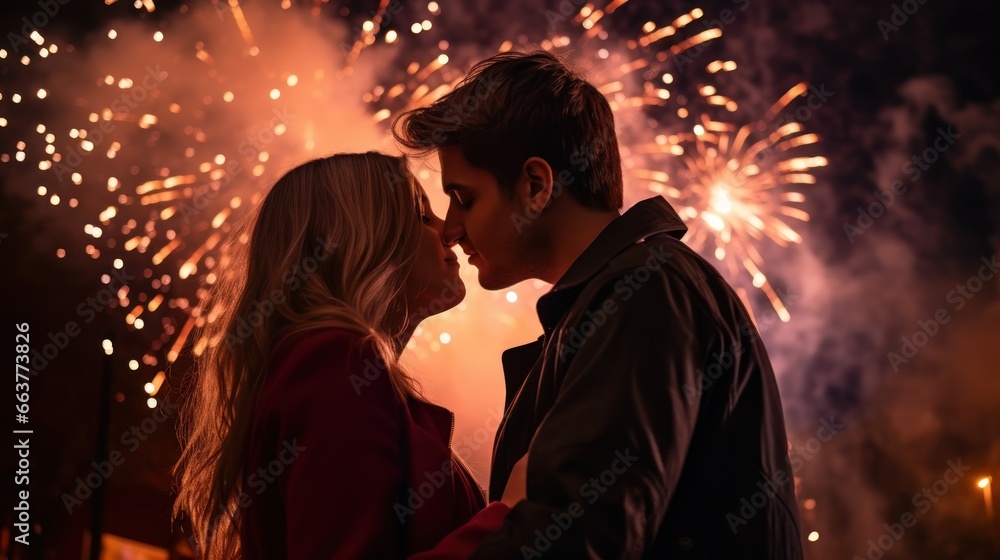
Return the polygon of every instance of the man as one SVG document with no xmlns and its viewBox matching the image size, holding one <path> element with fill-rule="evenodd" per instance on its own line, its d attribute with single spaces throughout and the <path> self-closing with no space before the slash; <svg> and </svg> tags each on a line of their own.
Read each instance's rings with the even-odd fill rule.
<svg viewBox="0 0 1000 560">
<path fill-rule="evenodd" d="M 733 290 L 709 263 L 679 241 L 687 229 L 662 196 L 644 200 L 622 214 L 623 194 L 621 164 L 611 108 L 601 93 L 550 53 L 502 53 L 477 64 L 458 88 L 432 105 L 405 113 L 392 127 L 398 142 L 413 150 L 439 153 L 444 189 L 451 198 L 444 225 L 444 242 L 462 246 L 485 289 L 498 290 L 533 277 L 554 285 L 536 304 L 544 333 L 537 341 L 503 352 L 507 408 L 496 437 L 489 492 L 498 500 L 515 462 L 528 453 L 526 498 L 514 507 L 499 530 L 486 537 L 472 558 L 626 558 L 799 559 L 802 553 L 783 417 L 775 378 L 757 331 Z"/>
</svg>

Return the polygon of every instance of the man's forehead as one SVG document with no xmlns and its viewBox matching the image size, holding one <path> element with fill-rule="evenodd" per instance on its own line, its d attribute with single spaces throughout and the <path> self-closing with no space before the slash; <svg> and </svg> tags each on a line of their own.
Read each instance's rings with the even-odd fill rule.
<svg viewBox="0 0 1000 560">
<path fill-rule="evenodd" d="M 462 166 L 460 165 L 464 163 L 464 158 L 460 149 L 456 146 L 442 146 L 438 151 L 439 160 L 442 165 L 442 172 L 444 172 L 445 163 L 450 167 Z"/>
<path fill-rule="evenodd" d="M 460 150 L 455 146 L 446 146 L 438 150 L 443 190 L 447 193 L 457 188 L 461 188 L 463 179 L 468 171 L 468 166 L 463 157 Z"/>
</svg>

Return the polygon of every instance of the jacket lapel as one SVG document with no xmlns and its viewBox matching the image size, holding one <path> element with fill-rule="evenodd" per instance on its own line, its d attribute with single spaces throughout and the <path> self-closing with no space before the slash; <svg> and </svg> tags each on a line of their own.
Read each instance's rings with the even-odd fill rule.
<svg viewBox="0 0 1000 560">
<path fill-rule="evenodd" d="M 508 349 L 502 353 L 502 360 L 505 382 L 506 396 L 504 409 L 508 409 L 511 403 L 533 367 L 542 353 L 544 336 L 540 336 L 537 340 L 530 343 Z"/>
</svg>

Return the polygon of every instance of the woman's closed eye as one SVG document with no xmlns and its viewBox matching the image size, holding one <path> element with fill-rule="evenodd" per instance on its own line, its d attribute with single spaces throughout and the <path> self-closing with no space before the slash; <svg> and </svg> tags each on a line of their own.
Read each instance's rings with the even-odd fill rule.
<svg viewBox="0 0 1000 560">
<path fill-rule="evenodd" d="M 429 201 L 424 194 L 424 196 L 421 196 L 417 203 L 417 211 L 421 221 L 424 224 L 428 224 L 433 221 L 429 214 Z"/>
</svg>

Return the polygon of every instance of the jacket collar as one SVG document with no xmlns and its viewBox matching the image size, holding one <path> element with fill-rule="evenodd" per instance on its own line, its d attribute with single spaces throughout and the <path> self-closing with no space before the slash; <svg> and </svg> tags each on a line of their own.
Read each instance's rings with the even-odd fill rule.
<svg viewBox="0 0 1000 560">
<path fill-rule="evenodd" d="M 408 406 L 411 416 L 426 429 L 433 430 L 443 445 L 450 447 L 453 433 L 454 423 L 454 414 L 451 410 L 417 397 L 410 397 L 408 400 Z M 430 422 L 424 422 L 425 417 Z"/>
<path fill-rule="evenodd" d="M 657 196 L 638 203 L 608 225 L 569 268 L 548 293 L 540 297 L 536 307 L 540 321 L 547 335 L 574 303 L 581 287 L 596 274 L 615 256 L 646 237 L 665 233 L 679 239 L 686 233 L 687 228 L 676 212 L 662 196 Z M 506 389 L 506 409 L 512 400 L 542 353 L 545 334 L 535 341 L 505 350 L 502 359 Z"/>
<path fill-rule="evenodd" d="M 580 287 L 593 277 L 614 257 L 636 243 L 648 237 L 664 233 L 679 239 L 687 232 L 687 228 L 677 213 L 661 195 L 637 203 L 607 226 L 574 262 L 548 293 L 539 298 L 536 308 L 541 323 L 546 332 L 550 331 L 574 302 Z"/>
<path fill-rule="evenodd" d="M 506 395 L 504 408 L 507 410 L 527 376 L 541 355 L 544 344 L 544 336 L 540 336 L 537 340 L 520 346 L 510 348 L 502 353 L 502 363 L 504 374 Z"/>
</svg>

